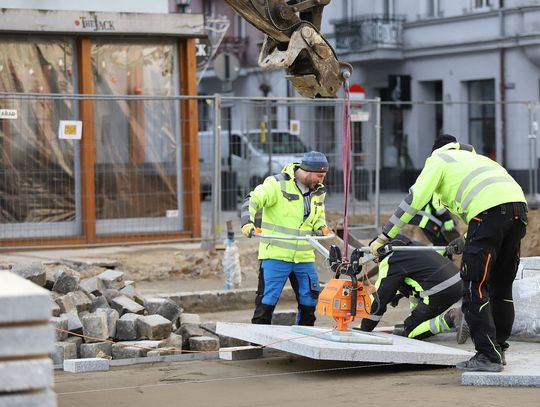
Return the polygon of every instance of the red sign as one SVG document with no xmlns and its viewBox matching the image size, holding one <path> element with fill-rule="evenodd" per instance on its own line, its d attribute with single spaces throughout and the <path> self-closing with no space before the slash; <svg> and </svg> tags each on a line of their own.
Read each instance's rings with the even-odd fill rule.
<svg viewBox="0 0 540 407">
<path fill-rule="evenodd" d="M 356 84 L 352 84 L 349 88 L 350 96 L 351 100 L 361 100 L 365 99 L 365 90 L 363 86 L 359 84 L 355 83 Z"/>
</svg>

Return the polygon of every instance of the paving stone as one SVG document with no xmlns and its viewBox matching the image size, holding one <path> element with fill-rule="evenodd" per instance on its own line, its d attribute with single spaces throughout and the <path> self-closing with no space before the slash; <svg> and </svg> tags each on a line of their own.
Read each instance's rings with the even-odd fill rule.
<svg viewBox="0 0 540 407">
<path fill-rule="evenodd" d="M 127 313 L 144 314 L 145 308 L 139 304 L 132 300 L 126 296 L 121 295 L 112 299 L 109 301 L 112 308 L 116 309 L 120 315 Z"/>
<path fill-rule="evenodd" d="M 25 360 L 0 361 L 0 394 L 8 392 L 26 391 L 49 388 L 53 385 L 53 376 L 51 359 L 47 358 L 39 358 L 41 359 Z M 3 405 L 0 397 L 0 405 Z"/>
<path fill-rule="evenodd" d="M 119 319 L 119 315 L 118 311 L 115 310 L 110 308 L 98 308 L 95 313 L 98 314 L 102 313 L 105 314 L 107 319 L 108 337 L 113 338 L 116 336 L 116 330 L 117 322 Z"/>
<path fill-rule="evenodd" d="M 53 291 L 64 294 L 77 290 L 80 279 L 79 274 L 75 271 L 67 267 L 64 267 L 56 272 L 55 277 L 55 282 L 52 289 Z"/>
<path fill-rule="evenodd" d="M 175 333 L 182 336 L 182 349 L 190 349 L 189 344 L 189 340 L 191 337 L 204 336 L 205 334 L 203 330 L 199 325 L 195 324 L 183 324 Z"/>
<path fill-rule="evenodd" d="M 61 313 L 73 312 L 77 313 L 77 310 L 75 302 L 75 298 L 68 293 L 57 298 L 56 301 L 57 304 L 60 308 Z"/>
<path fill-rule="evenodd" d="M 87 294 L 91 294 L 97 296 L 101 296 L 106 288 L 102 280 L 96 277 L 92 277 L 85 279 L 81 280 L 79 284 L 80 289 Z"/>
<path fill-rule="evenodd" d="M 11 271 L 12 272 L 42 287 L 46 285 L 46 268 L 39 262 L 35 262 L 30 264 L 17 264 L 12 266 Z"/>
<path fill-rule="evenodd" d="M 95 343 L 87 343 L 81 344 L 80 351 L 80 358 L 93 358 L 107 356 L 112 356 L 112 344 L 109 342 L 97 342 Z"/>
<path fill-rule="evenodd" d="M 223 347 L 219 349 L 219 358 L 225 360 L 246 360 L 259 358 L 263 356 L 263 350 L 261 347 L 257 347 L 249 345 L 245 346 L 235 347 Z"/>
<path fill-rule="evenodd" d="M 97 276 L 97 278 L 101 280 L 106 288 L 110 288 L 120 290 L 124 285 L 124 281 L 123 279 L 124 273 L 118 270 L 108 269 Z"/>
<path fill-rule="evenodd" d="M 375 344 L 338 342 L 325 339 L 319 336 L 307 335 L 303 337 L 293 327 L 217 322 L 217 333 L 233 337 L 299 355 L 322 360 L 336 360 L 367 362 L 421 364 L 454 366 L 456 363 L 472 357 L 472 353 L 428 342 L 415 340 L 399 336 L 377 332 L 370 335 L 377 339 L 387 340 L 391 339 L 394 344 Z"/>
<path fill-rule="evenodd" d="M 122 316 L 116 323 L 116 331 L 115 335 L 116 339 L 121 340 L 135 340 L 139 337 L 137 329 L 137 320 L 142 317 L 140 315 L 131 313 L 127 313 Z"/>
<path fill-rule="evenodd" d="M 99 342 L 109 337 L 109 333 L 107 323 L 107 315 L 103 313 L 94 313 L 82 317 L 83 330 L 84 340 L 87 343 L 95 342 Z"/>
<path fill-rule="evenodd" d="M 130 298 L 130 299 L 134 299 L 134 298 L 137 294 L 137 292 L 134 286 L 130 285 L 126 285 L 119 290 L 119 291 L 121 294 L 126 296 Z"/>
<path fill-rule="evenodd" d="M 505 353 L 507 364 L 502 372 L 498 373 L 474 372 L 464 372 L 462 375 L 462 384 L 470 386 L 489 386 L 512 387 L 540 387 L 540 354 L 531 348 L 531 344 L 523 342 L 511 342 L 509 350 Z M 536 342 L 533 346 L 537 346 Z"/>
<path fill-rule="evenodd" d="M 51 299 L 50 303 L 51 311 L 51 315 L 54 317 L 59 317 L 62 312 L 60 307 L 56 302 Z"/>
<path fill-rule="evenodd" d="M 68 330 L 68 320 L 69 319 L 64 316 L 62 317 L 52 317 L 49 322 L 52 325 L 55 332 L 55 340 L 58 341 L 64 341 L 68 336 L 68 332 L 63 332 Z"/>
<path fill-rule="evenodd" d="M 169 337 L 159 342 L 158 348 L 174 348 L 178 350 L 181 350 L 183 345 L 183 337 L 174 333 L 171 333 Z"/>
<path fill-rule="evenodd" d="M 108 302 L 106 297 L 104 296 L 93 296 L 93 298 L 91 297 L 92 304 L 91 308 L 91 312 L 95 312 L 97 309 L 104 308 L 110 308 L 109 302 Z"/>
<path fill-rule="evenodd" d="M 172 322 L 176 320 L 179 316 L 181 311 L 179 306 L 174 302 L 168 298 L 154 297 L 148 297 L 144 299 L 144 306 L 149 314 L 157 314 L 162 316 Z"/>
<path fill-rule="evenodd" d="M 124 343 L 117 343 L 112 345 L 112 355 L 113 359 L 125 359 L 141 357 L 145 357 L 149 349 L 140 348 L 144 346 L 145 345 L 140 345 L 141 347 L 136 347 L 127 345 Z"/>
<path fill-rule="evenodd" d="M 62 365 L 65 359 L 77 359 L 77 348 L 75 343 L 69 342 L 56 342 L 54 350 L 50 355 L 54 365 Z"/>
<path fill-rule="evenodd" d="M 147 353 L 146 357 L 150 358 L 154 357 L 163 356 L 168 356 L 172 355 L 181 354 L 181 353 L 182 352 L 177 349 L 173 348 L 159 348 L 161 349 L 154 350 L 147 352 Z"/>
<path fill-rule="evenodd" d="M 220 347 L 224 348 L 233 347 L 240 347 L 250 345 L 249 342 L 223 335 L 218 334 L 216 330 L 216 322 L 206 322 L 208 323 L 201 324 L 201 328 L 205 331 L 209 333 L 218 337 L 220 343 Z"/>
<path fill-rule="evenodd" d="M 55 281 L 55 272 L 51 271 L 53 270 L 46 269 L 46 282 L 44 286 L 47 290 L 52 291 Z"/>
<path fill-rule="evenodd" d="M 201 322 L 199 314 L 189 313 L 182 313 L 180 316 L 180 325 L 187 324 L 200 324 Z"/>
<path fill-rule="evenodd" d="M 78 314 L 75 312 L 66 312 L 68 313 L 64 313 L 60 314 L 60 317 L 64 317 L 68 319 L 68 330 L 75 333 L 82 334 L 83 330 L 82 329 L 83 326 Z"/>
<path fill-rule="evenodd" d="M 195 351 L 219 351 L 219 340 L 208 336 L 198 336 L 196 337 L 191 337 L 189 340 L 189 346 L 190 350 Z"/>
<path fill-rule="evenodd" d="M 167 338 L 170 334 L 172 325 L 170 321 L 160 315 L 146 315 L 148 316 L 143 316 L 137 320 L 137 329 L 139 334 L 141 338 L 154 339 L 163 339 Z"/>
<path fill-rule="evenodd" d="M 0 324 L 29 321 L 47 321 L 51 315 L 51 302 L 49 292 L 43 288 L 13 273 L 4 271 L 0 273 Z"/>
<path fill-rule="evenodd" d="M 297 310 L 293 309 L 289 310 L 275 311 L 273 314 L 272 321 L 272 325 L 278 325 L 291 326 L 296 324 Z"/>
<path fill-rule="evenodd" d="M 46 322 L 41 325 L 17 326 L 4 326 L 0 327 L 0 357 L 27 356 L 45 354 L 52 352 L 54 347 L 54 328 Z M 39 288 L 36 284 L 35 287 Z M 29 282 L 29 284 L 34 284 Z"/>
<path fill-rule="evenodd" d="M 0 406 L 5 407 L 57 407 L 57 398 L 55 393 L 52 390 L 49 389 L 26 393 L 20 393 L 4 394 L 0 395 Z"/>
<path fill-rule="evenodd" d="M 97 358 L 85 358 L 83 359 L 73 359 L 65 360 L 63 365 L 64 371 L 74 373 L 90 372 L 101 371 L 109 371 L 109 359 Z"/>
<path fill-rule="evenodd" d="M 76 345 L 77 353 L 77 358 L 81 357 L 80 356 L 80 348 L 83 343 L 83 338 L 82 338 L 78 336 L 68 336 L 68 338 L 63 341 L 66 342 L 73 343 Z"/>
<path fill-rule="evenodd" d="M 118 291 L 120 290 L 112 289 L 105 289 L 103 296 L 105 297 L 109 304 L 111 304 L 112 300 L 117 297 L 122 296 L 122 294 Z"/>
</svg>

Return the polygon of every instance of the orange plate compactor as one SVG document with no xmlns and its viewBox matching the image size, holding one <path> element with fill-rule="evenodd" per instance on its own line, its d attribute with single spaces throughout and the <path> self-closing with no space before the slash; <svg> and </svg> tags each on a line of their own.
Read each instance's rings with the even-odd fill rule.
<svg viewBox="0 0 540 407">
<path fill-rule="evenodd" d="M 362 265 L 373 258 L 370 256 L 364 256 L 363 252 L 357 249 L 352 252 L 350 262 L 342 258 L 340 248 L 332 244 L 330 248 L 328 261 L 332 270 L 335 273 L 334 278 L 328 281 L 318 298 L 317 311 L 319 315 L 325 315 L 333 317 L 337 324 L 336 331 L 349 331 L 348 324 L 352 322 L 357 318 L 365 318 L 369 316 L 371 309 L 371 302 L 370 293 L 366 287 L 364 287 L 363 281 L 358 281 L 357 277 L 362 271 Z M 346 275 L 350 277 L 350 280 L 340 279 L 340 275 Z"/>
</svg>

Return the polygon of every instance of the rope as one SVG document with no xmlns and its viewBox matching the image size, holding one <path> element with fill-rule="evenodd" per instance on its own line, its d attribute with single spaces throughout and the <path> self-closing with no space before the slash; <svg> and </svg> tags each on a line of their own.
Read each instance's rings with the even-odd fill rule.
<svg viewBox="0 0 540 407">
<path fill-rule="evenodd" d="M 350 95 L 348 83 L 347 79 L 344 84 L 345 95 L 343 113 L 343 132 L 342 130 L 343 140 L 342 144 L 343 146 L 342 156 L 343 162 L 343 174 L 344 196 L 344 213 L 343 230 L 344 252 L 344 257 L 348 258 L 348 204 L 349 198 L 350 176 L 351 137 L 350 136 Z"/>
</svg>

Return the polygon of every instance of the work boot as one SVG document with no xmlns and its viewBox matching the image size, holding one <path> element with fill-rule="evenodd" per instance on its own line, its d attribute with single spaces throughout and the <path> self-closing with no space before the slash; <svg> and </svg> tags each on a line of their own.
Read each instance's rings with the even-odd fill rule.
<svg viewBox="0 0 540 407">
<path fill-rule="evenodd" d="M 488 357 L 483 354 L 478 352 L 468 361 L 460 362 L 456 364 L 456 368 L 467 371 L 492 372 L 501 372 L 504 368 L 501 363 L 492 362 Z"/>
<path fill-rule="evenodd" d="M 405 333 L 405 329 L 403 324 L 399 324 L 395 325 L 393 330 L 392 333 L 393 335 L 402 336 L 407 336 Z"/>
<path fill-rule="evenodd" d="M 465 320 L 464 315 L 460 308 L 455 307 L 450 310 L 446 314 L 452 322 L 456 330 L 456 339 L 458 344 L 464 344 L 470 336 L 470 331 L 468 325 Z"/>
</svg>

